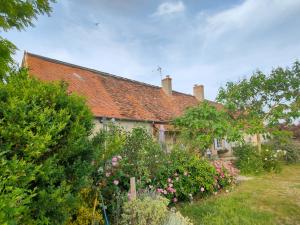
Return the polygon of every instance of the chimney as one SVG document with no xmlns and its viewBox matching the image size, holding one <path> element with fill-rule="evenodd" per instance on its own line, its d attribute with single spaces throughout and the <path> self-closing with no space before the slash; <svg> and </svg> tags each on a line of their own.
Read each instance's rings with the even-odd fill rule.
<svg viewBox="0 0 300 225">
<path fill-rule="evenodd" d="M 194 85 L 193 90 L 193 94 L 197 100 L 202 102 L 203 100 L 204 102 L 204 85 Z"/>
<path fill-rule="evenodd" d="M 166 77 L 167 78 L 162 79 L 162 88 L 164 92 L 168 95 L 172 95 L 172 80 L 168 74 Z"/>
</svg>

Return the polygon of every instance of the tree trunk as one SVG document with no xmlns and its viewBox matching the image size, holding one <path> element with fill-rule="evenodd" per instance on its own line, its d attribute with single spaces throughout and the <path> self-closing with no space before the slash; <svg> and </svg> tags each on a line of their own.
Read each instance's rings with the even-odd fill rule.
<svg viewBox="0 0 300 225">
<path fill-rule="evenodd" d="M 260 134 L 256 134 L 257 139 L 257 143 L 258 151 L 261 152 L 261 138 Z"/>
</svg>

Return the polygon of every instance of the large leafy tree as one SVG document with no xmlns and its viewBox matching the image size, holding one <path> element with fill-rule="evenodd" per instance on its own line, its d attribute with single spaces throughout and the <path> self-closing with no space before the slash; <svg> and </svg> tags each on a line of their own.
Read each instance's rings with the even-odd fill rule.
<svg viewBox="0 0 300 225">
<path fill-rule="evenodd" d="M 0 224 L 63 224 L 66 220 L 76 209 L 80 201 L 78 194 L 80 189 L 89 184 L 89 175 L 93 153 L 90 147 L 88 138 L 91 133 L 92 125 L 92 116 L 83 99 L 74 95 L 68 95 L 66 91 L 66 85 L 62 83 L 58 84 L 47 84 L 30 77 L 25 69 L 10 74 L 4 83 L 0 83 Z"/>
<path fill-rule="evenodd" d="M 205 101 L 206 102 L 201 103 L 196 107 L 189 108 L 182 116 L 175 119 L 172 122 L 179 131 L 181 135 L 181 139 L 189 148 L 193 149 L 197 149 L 203 151 L 209 148 L 213 143 L 215 139 L 225 139 L 229 141 L 236 141 L 241 139 L 241 135 L 237 126 L 233 126 L 234 121 L 230 118 L 226 111 L 222 109 L 217 109 L 216 107 Z"/>
<path fill-rule="evenodd" d="M 12 29 L 16 29 L 20 31 L 24 29 L 29 26 L 33 26 L 33 20 L 37 18 L 38 15 L 43 14 L 49 14 L 51 11 L 50 3 L 56 0 L 0 0 L 0 30 L 7 32 Z M 0 82 L 4 79 L 11 67 L 14 66 L 14 62 L 12 56 L 17 49 L 15 45 L 8 40 L 4 38 L 0 34 Z"/>
<path fill-rule="evenodd" d="M 220 88 L 217 100 L 222 103 L 231 115 L 241 126 L 245 132 L 251 135 L 257 134 L 258 149 L 261 145 L 260 134 L 271 134 L 276 135 L 280 134 L 279 125 L 283 123 L 287 125 L 291 124 L 300 117 L 300 64 L 297 60 L 291 68 L 284 69 L 279 67 L 271 71 L 271 72 L 268 76 L 260 71 L 255 72 L 249 79 L 244 79 L 237 82 L 228 82 L 225 87 Z"/>
</svg>

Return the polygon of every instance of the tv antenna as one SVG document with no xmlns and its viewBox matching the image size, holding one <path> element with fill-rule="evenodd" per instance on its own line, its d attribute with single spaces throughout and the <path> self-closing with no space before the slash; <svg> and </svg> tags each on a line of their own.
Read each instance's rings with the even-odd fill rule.
<svg viewBox="0 0 300 225">
<path fill-rule="evenodd" d="M 162 81 L 162 68 L 159 66 L 157 66 L 157 68 L 151 72 L 156 72 L 156 70 L 159 74 Z"/>
</svg>

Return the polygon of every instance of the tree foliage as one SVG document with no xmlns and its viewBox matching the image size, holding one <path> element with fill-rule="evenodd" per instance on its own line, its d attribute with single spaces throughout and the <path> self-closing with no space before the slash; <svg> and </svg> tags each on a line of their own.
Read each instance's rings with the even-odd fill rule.
<svg viewBox="0 0 300 225">
<path fill-rule="evenodd" d="M 22 70 L 10 74 L 5 83 L 0 83 L 0 218 L 1 224 L 63 224 L 76 208 L 79 200 L 78 191 L 89 183 L 88 175 L 91 168 L 92 151 L 90 147 L 88 138 L 92 128 L 92 116 L 83 99 L 74 95 L 68 95 L 66 91 L 66 85 L 62 83 L 58 84 L 46 84 L 28 76 L 27 71 Z"/>
<path fill-rule="evenodd" d="M 297 60 L 293 65 L 293 67 L 284 69 L 279 67 L 271 71 L 271 72 L 268 76 L 260 71 L 255 72 L 249 79 L 244 79 L 238 82 L 228 82 L 225 87 L 220 88 L 217 100 L 224 105 L 228 111 L 240 124 L 248 134 L 261 134 L 278 130 L 278 128 L 281 123 L 290 124 L 298 118 L 300 114 L 300 64 Z"/>
<path fill-rule="evenodd" d="M 196 107 L 190 108 L 185 112 L 183 116 L 176 118 L 173 123 L 180 131 L 182 139 L 189 147 L 199 149 L 203 151 L 209 148 L 213 143 L 215 138 L 220 139 L 226 138 L 228 141 L 232 141 L 239 140 L 241 136 L 238 129 L 232 125 L 233 122 L 228 115 L 224 110 L 218 110 L 213 106 L 207 102 L 203 102 Z"/>
<path fill-rule="evenodd" d="M 0 0 L 0 29 L 6 32 L 12 29 L 16 29 L 20 31 L 24 29 L 29 26 L 33 26 L 33 20 L 37 18 L 38 15 L 45 14 L 49 14 L 51 11 L 50 3 L 56 0 Z M 0 82 L 4 79 L 8 72 L 10 68 L 14 65 L 14 61 L 12 57 L 16 50 L 16 46 L 8 40 L 0 36 Z"/>
</svg>

